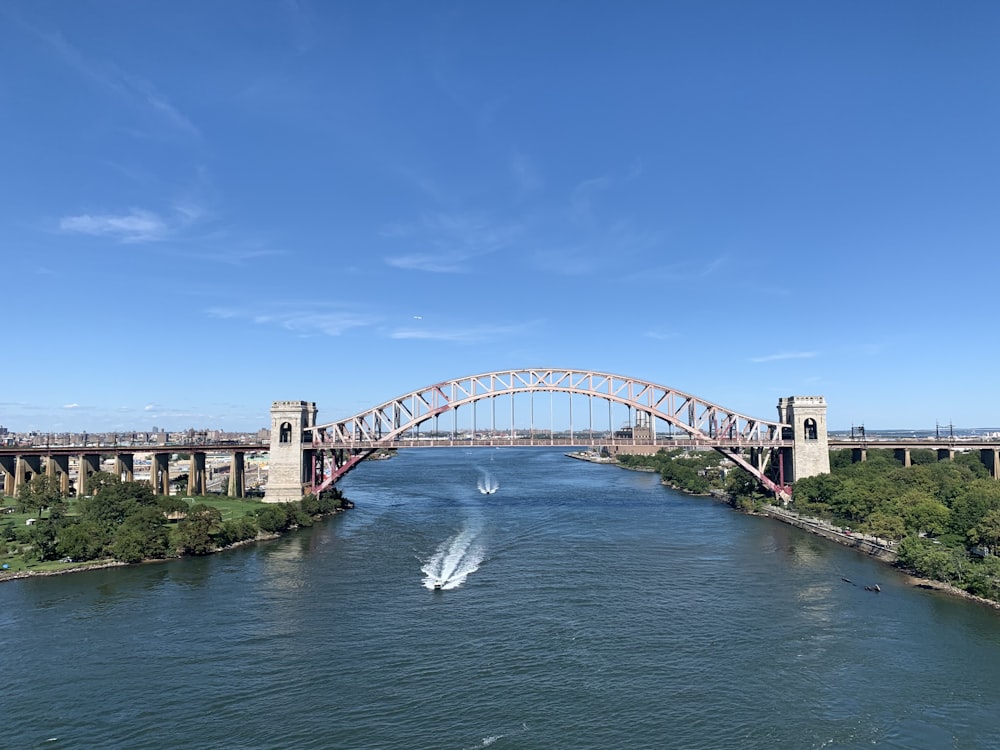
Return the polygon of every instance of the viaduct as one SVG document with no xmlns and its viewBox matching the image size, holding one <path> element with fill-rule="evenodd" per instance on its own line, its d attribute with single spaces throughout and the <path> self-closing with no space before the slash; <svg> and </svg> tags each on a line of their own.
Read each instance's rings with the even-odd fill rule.
<svg viewBox="0 0 1000 750">
<path fill-rule="evenodd" d="M 245 497 L 245 455 L 256 451 L 269 454 L 265 502 L 288 502 L 327 488 L 377 450 L 388 448 L 563 446 L 628 453 L 653 453 L 662 448 L 693 447 L 714 449 L 751 474 L 780 501 L 791 497 L 791 484 L 801 478 L 829 472 L 829 448 L 850 448 L 856 460 L 865 460 L 868 447 L 892 448 L 906 466 L 913 448 L 935 449 L 940 460 L 954 458 L 956 441 L 829 439 L 827 428 L 827 406 L 823 396 L 794 396 L 778 399 L 776 421 L 753 418 L 671 388 L 643 380 L 587 370 L 529 369 L 498 371 L 445 381 L 411 392 L 345 419 L 319 424 L 315 401 L 274 401 L 270 411 L 270 442 L 234 445 L 174 444 L 162 446 L 20 446 L 0 448 L 0 476 L 4 495 L 11 496 L 33 475 L 44 473 L 57 478 L 63 491 L 70 489 L 70 459 L 75 463 L 75 492 L 86 495 L 88 478 L 110 459 L 113 473 L 126 480 L 133 479 L 136 453 L 150 454 L 150 480 L 155 492 L 166 495 L 170 489 L 170 455 L 190 453 L 187 489 L 189 496 L 207 493 L 206 456 L 210 453 L 229 454 L 228 495 Z M 569 430 L 536 425 L 536 397 L 546 393 L 551 417 L 552 398 L 563 398 L 562 415 L 568 413 Z M 960 450 L 978 449 L 993 478 L 1000 478 L 1000 444 L 995 441 L 962 441 Z M 610 430 L 613 407 L 628 413 L 627 425 Z M 608 410 L 608 429 L 595 429 L 595 407 Z M 509 410 L 509 421 L 498 427 L 497 410 Z M 516 415 L 527 416 L 527 426 L 513 427 Z M 441 417 L 452 417 L 451 430 L 441 428 Z M 458 426 L 460 409 L 465 417 L 461 431 Z"/>
</svg>

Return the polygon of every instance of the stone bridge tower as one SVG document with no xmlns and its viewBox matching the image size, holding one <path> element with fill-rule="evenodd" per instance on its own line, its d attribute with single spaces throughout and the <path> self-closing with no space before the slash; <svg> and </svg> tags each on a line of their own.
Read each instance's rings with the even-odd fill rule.
<svg viewBox="0 0 1000 750">
<path fill-rule="evenodd" d="M 315 425 L 317 411 L 315 402 L 297 401 L 274 401 L 270 411 L 271 419 L 268 478 L 264 502 L 288 502 L 301 500 L 304 484 L 309 481 L 314 451 L 312 447 L 312 434 L 305 429 Z"/>
<path fill-rule="evenodd" d="M 793 482 L 802 478 L 830 472 L 828 437 L 826 416 L 827 406 L 823 396 L 793 396 L 779 399 L 778 407 L 779 421 L 792 426 L 790 435 L 786 434 L 782 438 L 793 440 L 793 448 L 782 448 L 785 474 L 785 480 Z"/>
</svg>

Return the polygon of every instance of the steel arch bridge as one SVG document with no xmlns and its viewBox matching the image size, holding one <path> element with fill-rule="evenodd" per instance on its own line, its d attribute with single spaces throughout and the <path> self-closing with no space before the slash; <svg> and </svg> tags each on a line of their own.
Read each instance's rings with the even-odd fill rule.
<svg viewBox="0 0 1000 750">
<path fill-rule="evenodd" d="M 411 392 L 344 419 L 306 427 L 305 443 L 311 444 L 313 492 L 327 488 L 379 448 L 460 446 L 540 445 L 595 446 L 695 446 L 713 448 L 753 475 L 765 488 L 782 498 L 791 494 L 780 472 L 777 482 L 766 474 L 772 457 L 777 455 L 780 466 L 782 448 L 791 448 L 790 425 L 751 417 L 661 384 L 609 373 L 570 369 L 522 369 L 491 372 L 444 381 Z M 552 430 L 547 438 L 535 434 L 533 400 L 531 404 L 531 425 L 527 439 L 514 430 L 514 396 L 543 393 L 569 394 L 569 438 L 556 438 Z M 451 411 L 456 415 L 460 407 L 472 407 L 472 436 L 464 439 L 420 439 L 419 427 Z M 629 408 L 629 433 L 593 434 L 593 402 L 608 401 L 609 419 L 612 405 L 619 404 Z M 493 402 L 488 437 L 477 436 L 475 403 L 482 401 Z M 500 399 L 510 399 L 510 435 L 498 435 L 495 425 L 496 404 Z M 576 431 L 573 419 L 573 396 L 587 398 L 590 428 Z M 635 427 L 630 426 L 633 409 L 636 416 Z M 675 430 L 684 437 L 680 440 L 674 437 Z"/>
</svg>

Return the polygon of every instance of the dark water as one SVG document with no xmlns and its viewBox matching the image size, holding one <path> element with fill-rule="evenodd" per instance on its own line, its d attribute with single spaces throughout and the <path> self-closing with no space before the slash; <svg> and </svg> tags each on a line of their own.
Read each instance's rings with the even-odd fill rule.
<svg viewBox="0 0 1000 750">
<path fill-rule="evenodd" d="M 1000 615 L 977 605 L 909 587 L 894 572 L 855 553 L 773 521 L 734 513 L 723 505 L 666 491 L 655 476 L 578 462 L 546 449 L 433 449 L 363 465 L 341 484 L 358 508 L 292 537 L 207 558 L 0 584 L 0 717 L 0 746 L 12 748 L 492 748 L 1000 748 Z M 492 496 L 476 491 L 487 476 L 501 485 Z M 441 593 L 428 590 L 432 579 L 450 572 Z M 878 581 L 881 595 L 862 588 Z"/>
</svg>

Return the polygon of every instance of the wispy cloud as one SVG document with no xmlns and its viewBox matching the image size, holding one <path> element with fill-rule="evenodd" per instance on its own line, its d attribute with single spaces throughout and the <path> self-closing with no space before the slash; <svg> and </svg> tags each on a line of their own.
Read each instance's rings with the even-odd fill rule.
<svg viewBox="0 0 1000 750">
<path fill-rule="evenodd" d="M 535 191 L 542 187 L 542 181 L 541 176 L 536 166 L 532 160 L 523 153 L 518 152 L 513 155 L 510 161 L 510 171 L 519 190 L 523 192 L 530 192 Z"/>
<path fill-rule="evenodd" d="M 659 341 L 669 340 L 677 338 L 679 334 L 672 331 L 651 331 L 653 330 L 642 333 L 644 337 Z"/>
<path fill-rule="evenodd" d="M 59 229 L 65 232 L 113 238 L 126 243 L 161 240 L 169 234 L 169 225 L 159 214 L 141 209 L 132 209 L 128 214 L 82 214 L 62 217 L 59 222 Z"/>
<path fill-rule="evenodd" d="M 389 338 L 432 341 L 442 341 L 460 343 L 482 343 L 509 338 L 522 333 L 526 326 L 522 325 L 512 325 L 510 326 L 487 326 L 446 329 L 405 328 L 396 330 L 390 334 Z"/>
<path fill-rule="evenodd" d="M 606 177 L 599 177 L 586 180 L 578 184 L 572 191 L 570 202 L 573 216 L 578 220 L 590 222 L 593 218 L 593 204 L 596 197 L 611 186 L 611 181 Z"/>
<path fill-rule="evenodd" d="M 213 308 L 206 311 L 211 317 L 223 319 L 244 319 L 259 325 L 266 325 L 285 329 L 301 336 L 323 335 L 332 336 L 339 336 L 353 329 L 373 326 L 381 320 L 378 316 L 353 311 L 300 309 L 265 313 L 250 312 L 245 310 L 226 308 Z"/>
<path fill-rule="evenodd" d="M 775 361 L 799 359 L 807 359 L 817 357 L 817 352 L 785 352 L 781 353 L 755 357 L 751 357 L 749 361 L 756 363 L 763 363 Z"/>
<path fill-rule="evenodd" d="M 396 268 L 437 273 L 460 273 L 468 270 L 467 261 L 493 253 L 509 245 L 522 229 L 517 225 L 497 225 L 485 219 L 465 214 L 439 213 L 422 217 L 419 223 L 409 225 L 399 224 L 386 227 L 381 233 L 384 238 L 406 242 L 419 248 L 413 252 L 388 257 L 385 262 Z"/>
<path fill-rule="evenodd" d="M 70 404 L 65 404 L 62 408 L 69 410 L 80 408 L 80 405 L 76 403 L 72 403 Z"/>
<path fill-rule="evenodd" d="M 139 105 L 175 130 L 194 136 L 200 137 L 200 131 L 164 94 L 156 89 L 150 82 L 121 70 L 113 64 L 94 61 L 83 54 L 59 32 L 40 33 L 40 35 L 73 69 L 83 76 L 124 98 L 135 105 Z"/>
<path fill-rule="evenodd" d="M 728 269 L 731 263 L 730 257 L 724 254 L 705 261 L 686 261 L 673 264 L 650 268 L 640 273 L 631 274 L 628 278 L 637 281 L 641 280 L 661 282 L 700 279 L 706 279 L 716 275 Z"/>
<path fill-rule="evenodd" d="M 317 42 L 317 30 L 318 25 L 316 15 L 311 5 L 303 0 L 283 0 L 282 5 L 287 24 L 292 35 L 296 51 L 301 54 L 309 51 Z"/>
<path fill-rule="evenodd" d="M 198 205 L 193 203 L 174 205 L 171 213 L 165 214 L 139 208 L 132 208 L 126 213 L 81 214 L 64 216 L 58 222 L 59 231 L 68 233 L 110 238 L 123 243 L 135 243 L 160 241 L 173 236 L 201 220 L 206 216 L 206 211 Z"/>
</svg>

